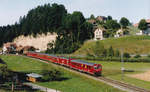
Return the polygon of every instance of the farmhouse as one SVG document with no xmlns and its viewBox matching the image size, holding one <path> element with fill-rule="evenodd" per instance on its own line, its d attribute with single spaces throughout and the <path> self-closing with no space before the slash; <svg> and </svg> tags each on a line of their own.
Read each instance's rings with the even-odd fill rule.
<svg viewBox="0 0 150 92">
<path fill-rule="evenodd" d="M 123 36 L 123 31 L 124 30 L 120 29 L 115 33 L 117 34 L 113 36 L 115 37 L 119 37 Z"/>
<path fill-rule="evenodd" d="M 2 48 L 4 54 L 7 53 L 11 52 L 16 50 L 17 46 L 15 43 L 9 42 L 7 44 L 6 42 L 3 46 L 3 50 Z"/>
<path fill-rule="evenodd" d="M 101 28 L 97 28 L 94 32 L 94 40 L 103 40 L 104 39 L 103 36 L 104 29 Z"/>
</svg>

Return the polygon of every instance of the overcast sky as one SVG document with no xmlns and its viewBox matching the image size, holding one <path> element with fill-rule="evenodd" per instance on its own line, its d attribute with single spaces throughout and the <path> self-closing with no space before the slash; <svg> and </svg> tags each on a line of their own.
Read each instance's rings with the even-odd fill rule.
<svg viewBox="0 0 150 92">
<path fill-rule="evenodd" d="M 110 15 L 115 19 L 119 20 L 122 17 L 127 17 L 130 21 L 135 23 L 144 18 L 147 19 L 149 18 L 150 20 L 150 0 L 0 0 L 0 26 L 9 24 L 13 24 L 17 21 L 18 21 L 20 16 L 26 15 L 29 10 L 38 6 L 38 5 L 42 5 L 48 3 L 52 4 L 53 3 L 63 4 L 65 6 L 69 13 L 71 13 L 74 11 L 80 11 L 85 15 L 83 16 L 88 17 L 92 14 L 94 14 L 96 16 L 106 16 Z"/>
</svg>

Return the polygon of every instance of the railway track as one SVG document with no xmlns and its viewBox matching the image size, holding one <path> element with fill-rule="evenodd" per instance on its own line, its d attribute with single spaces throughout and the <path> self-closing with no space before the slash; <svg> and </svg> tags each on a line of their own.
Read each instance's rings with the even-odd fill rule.
<svg viewBox="0 0 150 92">
<path fill-rule="evenodd" d="M 132 92 L 150 92 L 150 90 L 145 89 L 138 87 L 136 87 L 136 86 L 125 83 L 118 81 L 110 79 L 103 77 L 99 77 L 99 79 L 105 82 L 106 84 L 106 82 L 110 85 L 115 86 L 117 88 L 121 89 L 125 91 Z"/>
<path fill-rule="evenodd" d="M 149 90 L 142 88 L 129 84 L 118 81 L 104 77 L 98 77 L 92 76 L 88 74 L 84 73 L 82 73 L 73 69 L 68 68 L 60 65 L 54 64 L 52 65 L 57 66 L 58 66 L 72 72 L 82 75 L 87 77 L 98 81 L 103 82 L 114 87 L 124 91 L 131 92 L 150 92 L 150 90 Z M 23 57 L 26 57 L 38 60 L 42 62 L 48 63 L 47 62 L 47 61 L 35 58 L 26 56 Z M 19 55 L 22 56 L 24 55 Z"/>
</svg>

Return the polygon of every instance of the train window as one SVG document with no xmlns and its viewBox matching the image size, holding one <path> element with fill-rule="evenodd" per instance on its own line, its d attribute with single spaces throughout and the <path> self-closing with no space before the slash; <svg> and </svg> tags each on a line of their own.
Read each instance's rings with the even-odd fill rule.
<svg viewBox="0 0 150 92">
<path fill-rule="evenodd" d="M 94 69 L 100 69 L 102 67 L 98 66 L 94 66 Z"/>
</svg>

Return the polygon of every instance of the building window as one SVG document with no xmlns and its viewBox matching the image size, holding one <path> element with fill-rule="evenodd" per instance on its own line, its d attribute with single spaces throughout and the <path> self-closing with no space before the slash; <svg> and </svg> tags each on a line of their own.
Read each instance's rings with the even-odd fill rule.
<svg viewBox="0 0 150 92">
<path fill-rule="evenodd" d="M 96 34 L 99 34 L 99 32 L 96 32 Z"/>
</svg>

